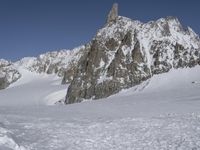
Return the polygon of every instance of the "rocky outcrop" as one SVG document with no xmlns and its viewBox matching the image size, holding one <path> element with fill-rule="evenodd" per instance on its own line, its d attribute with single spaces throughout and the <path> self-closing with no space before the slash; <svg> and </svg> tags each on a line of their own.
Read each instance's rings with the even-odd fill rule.
<svg viewBox="0 0 200 150">
<path fill-rule="evenodd" d="M 0 60 L 0 90 L 3 89 L 7 88 L 8 86 L 18 80 L 21 76 L 21 75 L 14 66 L 14 64 L 5 60 L 1 59 Z"/>
<path fill-rule="evenodd" d="M 107 19 L 107 23 L 114 22 L 116 22 L 118 15 L 118 4 L 116 3 L 114 4 L 113 5 L 111 11 L 110 11 Z"/>
<path fill-rule="evenodd" d="M 9 85 L 9 84 L 5 76 L 1 77 L 0 78 L 0 90 L 3 89 L 7 88 Z"/>
<path fill-rule="evenodd" d="M 162 18 L 156 21 L 152 21 L 147 23 L 143 23 L 123 17 L 117 15 L 117 6 L 114 6 L 109 15 L 107 23 L 104 28 L 99 31 L 94 38 L 91 43 L 90 42 L 85 50 L 85 55 L 79 59 L 78 68 L 68 89 L 65 104 L 80 102 L 84 99 L 98 99 L 107 97 L 118 92 L 123 89 L 132 87 L 150 78 L 155 74 L 158 74 L 166 72 L 173 68 L 192 67 L 200 63 L 200 41 L 198 36 L 189 28 L 184 29 L 184 28 L 176 17 L 172 17 Z"/>
</svg>

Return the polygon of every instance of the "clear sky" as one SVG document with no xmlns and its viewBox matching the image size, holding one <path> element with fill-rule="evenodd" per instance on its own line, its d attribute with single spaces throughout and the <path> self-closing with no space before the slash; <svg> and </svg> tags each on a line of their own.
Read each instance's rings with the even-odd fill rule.
<svg viewBox="0 0 200 150">
<path fill-rule="evenodd" d="M 47 51 L 63 49 L 70 49 L 86 43 L 92 39 L 96 33 L 105 23 L 107 15 L 111 8 L 113 2 L 117 2 L 119 5 L 119 15 L 146 22 L 168 16 L 177 16 L 184 26 L 190 26 L 196 33 L 200 34 L 200 0 L 0 0 L 0 58 L 11 60 L 17 60 L 26 56 L 36 56 Z"/>
</svg>

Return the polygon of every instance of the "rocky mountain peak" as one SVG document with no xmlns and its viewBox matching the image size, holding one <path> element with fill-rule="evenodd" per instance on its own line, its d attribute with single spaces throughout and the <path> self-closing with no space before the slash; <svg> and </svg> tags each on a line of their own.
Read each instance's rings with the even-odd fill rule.
<svg viewBox="0 0 200 150">
<path fill-rule="evenodd" d="M 112 22 L 116 22 L 116 20 L 118 16 L 118 4 L 116 3 L 114 3 L 111 10 L 108 15 L 107 22 L 108 23 Z"/>
<path fill-rule="evenodd" d="M 170 17 L 162 18 L 156 21 L 151 21 L 147 23 L 144 23 L 120 16 L 118 16 L 118 6 L 114 5 L 108 16 L 107 23 L 103 28 L 99 30 L 95 37 L 89 45 L 84 55 L 80 60 L 78 64 L 78 68 L 68 90 L 65 103 L 68 104 L 79 102 L 85 99 L 98 99 L 107 97 L 116 93 L 123 89 L 132 87 L 139 84 L 157 74 L 167 72 L 173 68 L 193 67 L 194 66 L 200 64 L 200 42 L 199 37 L 189 28 L 185 30 L 179 21 L 176 17 Z"/>
</svg>

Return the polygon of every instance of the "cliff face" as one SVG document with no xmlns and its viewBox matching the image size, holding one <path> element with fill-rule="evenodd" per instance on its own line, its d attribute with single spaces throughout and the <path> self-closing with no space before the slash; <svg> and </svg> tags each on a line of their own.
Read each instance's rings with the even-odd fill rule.
<svg viewBox="0 0 200 150">
<path fill-rule="evenodd" d="M 143 23 L 126 18 L 127 17 L 116 16 L 117 12 L 117 7 L 113 5 L 113 8 L 108 16 L 107 23 L 104 28 L 98 31 L 91 43 L 90 42 L 85 50 L 85 55 L 80 60 L 78 64 L 78 68 L 70 85 L 68 91 L 66 98 L 66 104 L 72 104 L 70 103 L 80 102 L 84 99 L 98 99 L 107 97 L 118 92 L 122 89 L 131 87 L 136 85 L 156 74 L 167 72 L 173 68 L 192 67 L 200 63 L 200 41 L 198 36 L 189 28 L 183 28 L 183 27 L 177 18 L 172 17 L 162 18 L 156 21 L 152 21 L 147 23 Z"/>
</svg>

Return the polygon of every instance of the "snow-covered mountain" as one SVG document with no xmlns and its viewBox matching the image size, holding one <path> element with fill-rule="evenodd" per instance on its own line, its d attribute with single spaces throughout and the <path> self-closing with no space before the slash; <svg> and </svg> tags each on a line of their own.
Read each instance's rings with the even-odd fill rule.
<svg viewBox="0 0 200 150">
<path fill-rule="evenodd" d="M 114 5 L 108 16 L 106 24 L 97 34 L 90 43 L 72 50 L 63 50 L 52 52 L 48 52 L 37 57 L 24 58 L 16 62 L 11 62 L 1 59 L 0 62 L 0 89 L 5 89 L 0 91 L 0 150 L 84 150 L 124 150 L 128 149 L 145 150 L 200 150 L 200 87 L 200 62 L 199 37 L 189 28 L 184 29 L 177 18 L 171 17 L 164 18 L 146 23 L 132 20 L 125 17 L 118 16 L 117 5 Z M 71 105 L 61 105 L 60 102 L 71 103 L 80 102 L 84 100 L 84 102 Z M 99 98 L 103 98 L 98 101 L 91 101 Z M 65 97 L 68 89 L 67 98 Z"/>
<path fill-rule="evenodd" d="M 60 77 L 66 77 L 63 79 L 63 83 L 69 83 L 72 79 L 73 81 L 74 72 L 77 66 L 77 64 L 79 60 L 82 55 L 83 51 L 85 48 L 85 46 L 81 46 L 71 50 L 64 50 L 49 52 L 40 55 L 36 58 L 37 57 L 28 58 L 24 58 L 14 64 L 18 65 L 16 66 L 20 66 L 25 68 L 32 72 L 41 73 L 51 74 L 55 74 L 59 76 Z"/>
<path fill-rule="evenodd" d="M 22 76 L 19 71 L 20 67 L 34 73 L 36 73 L 43 74 L 41 73 L 50 74 L 54 74 L 58 76 L 59 77 L 63 77 L 62 84 L 70 83 L 73 79 L 74 74 L 78 64 L 78 62 L 80 58 L 83 54 L 84 52 L 85 46 L 81 46 L 71 50 L 61 50 L 57 51 L 49 52 L 42 54 L 37 57 L 29 57 L 23 58 L 20 60 L 16 62 L 9 62 L 5 60 L 1 59 L 0 60 L 0 89 L 4 89 L 8 87 L 11 84 L 15 82 L 22 77 Z"/>
<path fill-rule="evenodd" d="M 157 74 L 168 72 L 170 69 L 175 68 L 194 67 L 196 65 L 200 64 L 200 39 L 191 28 L 184 28 L 176 17 L 172 17 L 162 18 L 156 21 L 152 21 L 147 23 L 142 23 L 139 21 L 132 20 L 126 17 L 118 16 L 117 5 L 114 5 L 108 16 L 107 23 L 103 28 L 99 30 L 85 51 L 84 59 L 81 59 L 78 70 L 74 77 L 74 78 L 69 87 L 66 99 L 66 103 L 80 102 L 84 99 L 95 99 L 104 98 L 119 92 L 120 90 L 132 87 L 139 84 Z"/>
<path fill-rule="evenodd" d="M 197 34 L 189 27 L 185 28 L 183 27 L 177 18 L 173 17 L 162 18 L 156 21 L 152 21 L 147 23 L 143 23 L 139 21 L 120 16 L 118 16 L 118 6 L 115 4 L 109 14 L 107 20 L 106 25 L 98 31 L 92 41 L 85 45 L 71 50 L 63 50 L 51 52 L 48 52 L 37 57 L 24 58 L 14 63 L 8 62 L 4 60 L 0 60 L 0 88 L 3 89 L 7 87 L 14 82 L 21 78 L 22 76 L 19 72 L 19 67 L 35 73 L 57 74 L 56 75 L 63 78 L 62 82 L 63 84 L 70 83 L 65 102 L 67 104 L 79 102 L 83 101 L 85 99 L 97 99 L 104 98 L 117 93 L 123 89 L 126 89 L 140 84 L 153 76 L 153 75 L 163 73 L 175 68 L 193 67 L 200 64 L 200 40 Z"/>
</svg>

